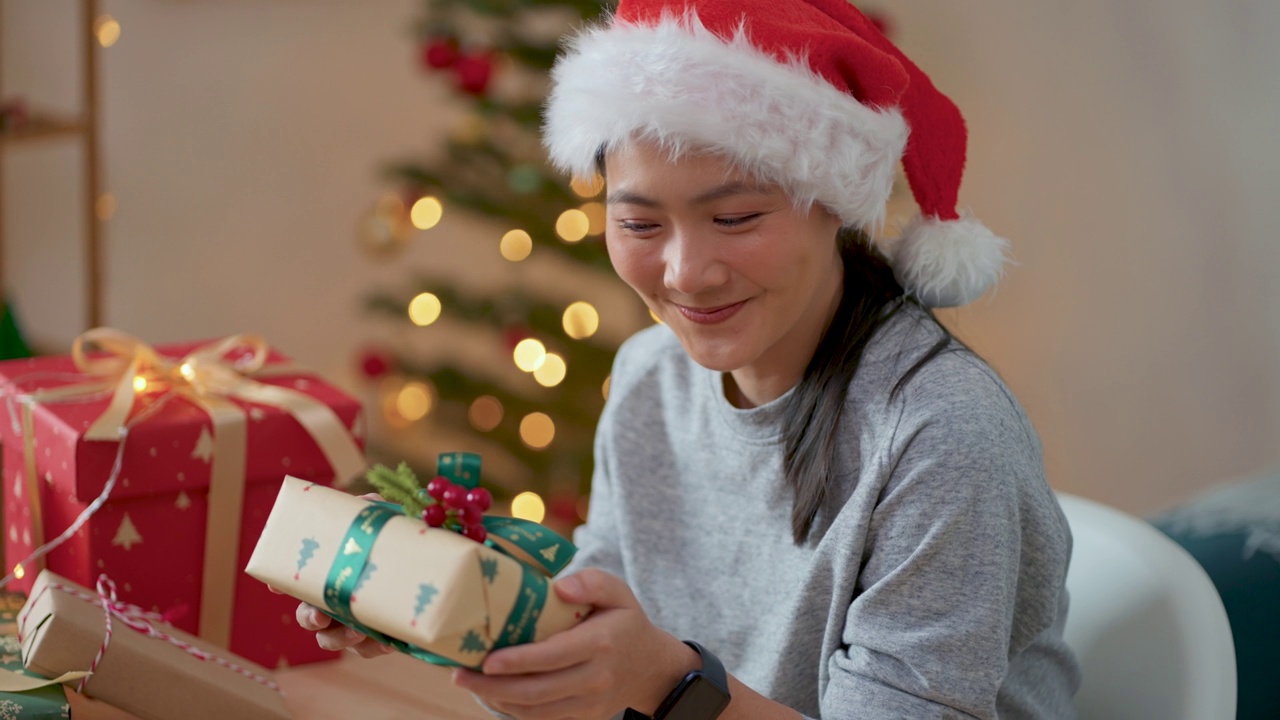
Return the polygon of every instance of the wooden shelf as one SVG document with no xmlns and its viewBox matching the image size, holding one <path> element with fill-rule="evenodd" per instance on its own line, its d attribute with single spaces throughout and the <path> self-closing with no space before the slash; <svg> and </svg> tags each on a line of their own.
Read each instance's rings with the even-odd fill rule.
<svg viewBox="0 0 1280 720">
<path fill-rule="evenodd" d="M 84 134 L 88 127 L 80 120 L 39 115 L 33 117 L 17 128 L 0 131 L 0 144 L 13 145 L 29 141 L 63 137 L 72 137 Z"/>
</svg>

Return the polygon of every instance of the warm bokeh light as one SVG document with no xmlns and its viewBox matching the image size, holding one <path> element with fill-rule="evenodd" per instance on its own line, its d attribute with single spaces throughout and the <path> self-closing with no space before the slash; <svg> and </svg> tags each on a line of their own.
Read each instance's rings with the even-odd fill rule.
<svg viewBox="0 0 1280 720">
<path fill-rule="evenodd" d="M 555 432 L 554 423 L 550 417 L 540 412 L 534 412 L 524 417 L 520 424 L 519 433 L 523 442 L 532 449 L 539 450 L 545 448 L 552 442 Z"/>
<path fill-rule="evenodd" d="M 410 211 L 410 217 L 414 226 L 423 231 L 434 227 L 440 222 L 443 211 L 442 202 L 433 196 L 424 196 L 414 203 Z"/>
<path fill-rule="evenodd" d="M 381 217 L 388 220 L 396 220 L 401 219 L 405 212 L 405 208 L 403 200 L 396 193 L 386 193 L 377 201 L 375 212 Z"/>
<path fill-rule="evenodd" d="M 598 195 L 604 186 L 604 180 L 599 174 L 593 174 L 591 178 L 587 179 L 575 177 L 571 180 L 570 186 L 574 193 L 584 198 L 589 198 Z"/>
<path fill-rule="evenodd" d="M 116 199 L 112 193 L 105 193 L 100 195 L 95 203 L 95 215 L 98 220 L 104 222 L 110 220 L 115 214 L 117 207 Z"/>
<path fill-rule="evenodd" d="M 548 353 L 545 357 L 543 364 L 533 372 L 534 379 L 543 387 L 554 387 L 564 380 L 567 369 L 566 363 L 562 357 L 554 353 Z"/>
<path fill-rule="evenodd" d="M 580 209 L 587 218 L 588 224 L 587 234 L 593 236 L 604 234 L 607 215 L 605 206 L 601 203 L 597 202 L 589 202 L 581 206 Z"/>
<path fill-rule="evenodd" d="M 403 386 L 396 395 L 395 403 L 397 412 L 408 421 L 416 421 L 426 416 L 432 408 L 432 398 L 430 388 L 424 383 L 417 381 L 410 381 Z"/>
<path fill-rule="evenodd" d="M 95 20 L 94 27 L 94 31 L 97 39 L 100 45 L 105 48 L 113 46 L 119 39 L 121 32 L 121 27 L 119 22 L 109 15 L 105 14 L 100 16 Z"/>
<path fill-rule="evenodd" d="M 503 258 L 512 262 L 519 262 L 529 257 L 533 248 L 532 237 L 525 230 L 516 229 L 508 232 L 501 238 L 499 250 Z"/>
<path fill-rule="evenodd" d="M 539 495 L 530 491 L 526 491 L 515 496 L 511 503 L 511 515 L 516 518 L 537 522 L 541 522 L 545 516 L 545 503 Z"/>
<path fill-rule="evenodd" d="M 504 414 L 504 409 L 502 404 L 498 399 L 491 396 L 486 395 L 477 398 L 470 406 L 468 413 L 469 420 L 473 427 L 483 432 L 490 432 L 500 424 Z"/>
<path fill-rule="evenodd" d="M 147 388 L 148 382 L 146 378 L 141 376 L 135 376 L 133 380 L 133 387 L 135 392 L 140 393 L 144 392 Z"/>
<path fill-rule="evenodd" d="M 538 340 L 531 338 L 526 338 L 518 343 L 515 347 L 513 353 L 514 362 L 519 369 L 525 372 L 534 372 L 544 363 L 547 354 L 545 346 Z"/>
<path fill-rule="evenodd" d="M 25 569 L 22 564 L 18 564 L 14 566 L 13 575 L 16 580 L 22 580 L 25 575 Z"/>
<path fill-rule="evenodd" d="M 583 211 L 575 208 L 564 211 L 556 221 L 556 231 L 558 236 L 567 243 L 575 243 L 580 241 L 587 235 L 590 224 L 588 217 Z"/>
<path fill-rule="evenodd" d="M 606 378 L 602 385 L 602 394 L 604 399 L 607 400 L 609 396 L 610 387 L 611 383 L 611 375 L 606 377 Z"/>
<path fill-rule="evenodd" d="M 415 297 L 410 303 L 408 311 L 411 321 L 417 326 L 426 326 L 435 322 L 439 317 L 442 311 L 442 305 L 437 296 L 428 292 L 423 292 Z"/>
<path fill-rule="evenodd" d="M 584 301 L 579 301 L 571 304 L 567 307 L 562 316 L 562 325 L 567 335 L 574 339 L 583 339 L 591 337 L 599 328 L 599 316 L 594 306 Z"/>
</svg>

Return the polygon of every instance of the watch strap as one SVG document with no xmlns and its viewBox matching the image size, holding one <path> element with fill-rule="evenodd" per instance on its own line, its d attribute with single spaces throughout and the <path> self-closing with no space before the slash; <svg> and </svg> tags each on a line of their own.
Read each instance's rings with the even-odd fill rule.
<svg viewBox="0 0 1280 720">
<path fill-rule="evenodd" d="M 727 697 L 730 693 L 725 668 L 719 658 L 698 643 L 686 639 L 684 643 L 693 649 L 700 655 L 702 662 L 702 674 L 724 691 Z"/>
</svg>

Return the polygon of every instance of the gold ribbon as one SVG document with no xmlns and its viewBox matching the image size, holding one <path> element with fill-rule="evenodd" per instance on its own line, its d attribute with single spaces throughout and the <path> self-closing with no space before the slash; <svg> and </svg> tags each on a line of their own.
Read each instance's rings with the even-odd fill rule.
<svg viewBox="0 0 1280 720">
<path fill-rule="evenodd" d="M 274 407 L 289 413 L 316 442 L 339 481 L 357 475 L 366 465 L 359 447 L 331 408 L 309 395 L 283 387 L 261 383 L 249 376 L 264 373 L 268 351 L 264 340 L 257 335 L 236 335 L 200 347 L 178 359 L 167 358 L 137 338 L 110 328 L 97 328 L 80 335 L 73 344 L 72 357 L 79 371 L 95 379 L 91 381 L 29 393 L 23 404 L 23 427 L 34 547 L 43 546 L 30 407 L 35 403 L 112 391 L 108 406 L 84 433 L 85 440 L 118 441 L 124 436 L 138 396 L 158 388 L 183 398 L 205 411 L 214 425 L 199 627 L 200 636 L 223 648 L 229 645 L 245 480 L 247 425 L 245 411 L 232 398 Z M 252 351 L 231 362 L 225 356 L 239 347 Z M 90 357 L 88 348 L 105 351 L 105 355 Z"/>
</svg>

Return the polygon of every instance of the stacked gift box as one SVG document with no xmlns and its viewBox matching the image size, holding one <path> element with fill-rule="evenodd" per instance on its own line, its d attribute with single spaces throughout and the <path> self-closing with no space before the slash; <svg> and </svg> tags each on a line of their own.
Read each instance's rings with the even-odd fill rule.
<svg viewBox="0 0 1280 720">
<path fill-rule="evenodd" d="M 270 668 L 333 658 L 292 620 L 296 601 L 274 593 L 241 573 L 265 522 L 286 472 L 326 486 L 361 471 L 359 402 L 251 338 L 150 348 L 110 330 L 97 343 L 115 352 L 0 362 L 5 401 L 0 413 L 4 460 L 5 558 L 17 577 L 8 588 L 28 592 L 42 564 L 80 586 L 93 587 L 100 572 L 109 573 L 124 598 L 148 610 L 162 612 L 178 627 Z M 118 451 L 122 460 L 108 499 L 73 536 L 31 567 L 15 568 L 21 559 L 71 526 L 111 481 Z M 121 395 L 130 395 L 123 416 L 118 413 Z"/>
</svg>

